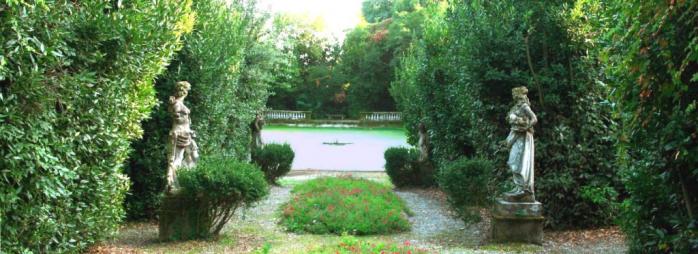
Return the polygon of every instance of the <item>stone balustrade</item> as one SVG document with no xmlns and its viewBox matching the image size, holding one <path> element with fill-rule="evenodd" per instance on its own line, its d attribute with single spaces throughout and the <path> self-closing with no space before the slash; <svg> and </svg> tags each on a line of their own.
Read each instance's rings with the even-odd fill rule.
<svg viewBox="0 0 698 254">
<path fill-rule="evenodd" d="M 311 112 L 309 111 L 297 111 L 277 110 L 269 110 L 265 112 L 265 119 L 268 120 L 307 120 L 311 119 Z"/>
<path fill-rule="evenodd" d="M 364 112 L 360 113 L 360 119 L 358 119 L 364 121 L 377 122 L 398 122 L 402 121 L 402 113 L 400 112 Z"/>
</svg>

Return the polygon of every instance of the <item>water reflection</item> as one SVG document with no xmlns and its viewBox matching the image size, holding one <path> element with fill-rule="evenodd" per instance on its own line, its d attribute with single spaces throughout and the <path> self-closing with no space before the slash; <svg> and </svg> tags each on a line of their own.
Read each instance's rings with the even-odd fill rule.
<svg viewBox="0 0 698 254">
<path fill-rule="evenodd" d="M 359 128 L 310 127 L 266 126 L 262 132 L 262 137 L 265 143 L 289 143 L 296 154 L 292 169 L 313 169 L 355 171 L 382 171 L 385 163 L 383 153 L 387 148 L 395 146 L 407 146 L 405 130 L 400 128 Z"/>
</svg>

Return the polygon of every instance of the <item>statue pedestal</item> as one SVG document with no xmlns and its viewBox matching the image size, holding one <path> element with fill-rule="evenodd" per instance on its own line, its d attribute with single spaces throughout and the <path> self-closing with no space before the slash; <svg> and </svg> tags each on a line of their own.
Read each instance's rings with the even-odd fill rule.
<svg viewBox="0 0 698 254">
<path fill-rule="evenodd" d="M 517 242 L 538 244 L 542 244 L 543 238 L 544 217 L 542 215 L 542 204 L 539 202 L 509 202 L 498 198 L 492 212 L 492 229 L 491 227 L 493 241 L 498 242 Z"/>
<path fill-rule="evenodd" d="M 161 208 L 159 214 L 159 241 L 185 240 L 206 238 L 208 235 L 208 230 L 206 222 L 206 211 L 201 209 L 201 205 L 197 202 L 177 194 L 166 194 L 163 198 Z"/>
</svg>

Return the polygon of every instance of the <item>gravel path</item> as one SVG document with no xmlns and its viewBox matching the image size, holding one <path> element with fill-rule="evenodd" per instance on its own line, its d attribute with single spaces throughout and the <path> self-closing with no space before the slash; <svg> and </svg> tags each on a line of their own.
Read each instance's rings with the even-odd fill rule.
<svg viewBox="0 0 698 254">
<path fill-rule="evenodd" d="M 405 201 L 407 205 L 414 214 L 409 219 L 412 225 L 412 230 L 407 236 L 416 244 L 432 249 L 441 250 L 444 248 L 453 246 L 474 247 L 481 243 L 484 239 L 485 235 L 482 234 L 484 225 L 481 223 L 470 225 L 465 225 L 448 206 L 441 192 L 434 190 L 409 189 L 396 191 L 397 195 Z"/>
<path fill-rule="evenodd" d="M 250 224 L 254 226 L 259 227 L 264 230 L 273 231 L 282 231 L 277 224 L 278 220 L 276 212 L 279 207 L 290 199 L 290 187 L 285 187 L 273 186 L 270 190 L 268 198 L 258 203 L 254 206 L 248 209 L 242 209 L 234 216 L 238 217 L 233 220 L 236 223 L 228 223 L 224 231 L 231 228 L 238 227 L 240 223 L 245 224 Z"/>
</svg>

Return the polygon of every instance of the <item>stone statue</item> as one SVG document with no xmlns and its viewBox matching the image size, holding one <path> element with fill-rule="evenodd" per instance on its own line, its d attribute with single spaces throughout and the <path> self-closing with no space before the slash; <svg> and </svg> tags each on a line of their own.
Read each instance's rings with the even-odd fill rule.
<svg viewBox="0 0 698 254">
<path fill-rule="evenodd" d="M 264 120 L 261 114 L 257 114 L 255 117 L 254 121 L 250 124 L 250 129 L 252 138 L 251 143 L 252 141 L 252 149 L 259 148 L 263 146 L 263 140 L 262 142 L 261 132 L 264 125 Z"/>
<path fill-rule="evenodd" d="M 515 186 L 513 190 L 505 194 L 505 200 L 512 202 L 535 202 L 534 189 L 534 148 L 533 127 L 537 122 L 537 118 L 530 108 L 530 103 L 527 94 L 527 87 L 517 87 L 512 89 L 512 93 L 515 104 L 509 111 L 506 120 L 511 126 L 510 132 L 505 142 L 510 151 L 507 163 L 511 172 L 513 173 L 513 179 Z"/>
<path fill-rule="evenodd" d="M 429 145 L 428 136 L 425 125 L 423 123 L 419 123 L 418 128 L 418 136 L 419 134 L 418 146 L 420 150 L 420 155 L 419 160 L 420 162 L 424 162 L 428 160 L 429 154 Z"/>
<path fill-rule="evenodd" d="M 196 137 L 194 131 L 190 129 L 190 110 L 185 106 L 184 101 L 190 89 L 190 84 L 184 80 L 176 83 L 174 96 L 170 96 L 169 101 L 169 106 L 168 110 L 173 119 L 172 129 L 169 133 L 168 173 L 167 178 L 167 191 L 170 192 L 176 189 L 176 172 L 179 168 L 183 167 L 187 168 L 195 166 L 199 156 L 197 144 L 194 139 Z"/>
</svg>

